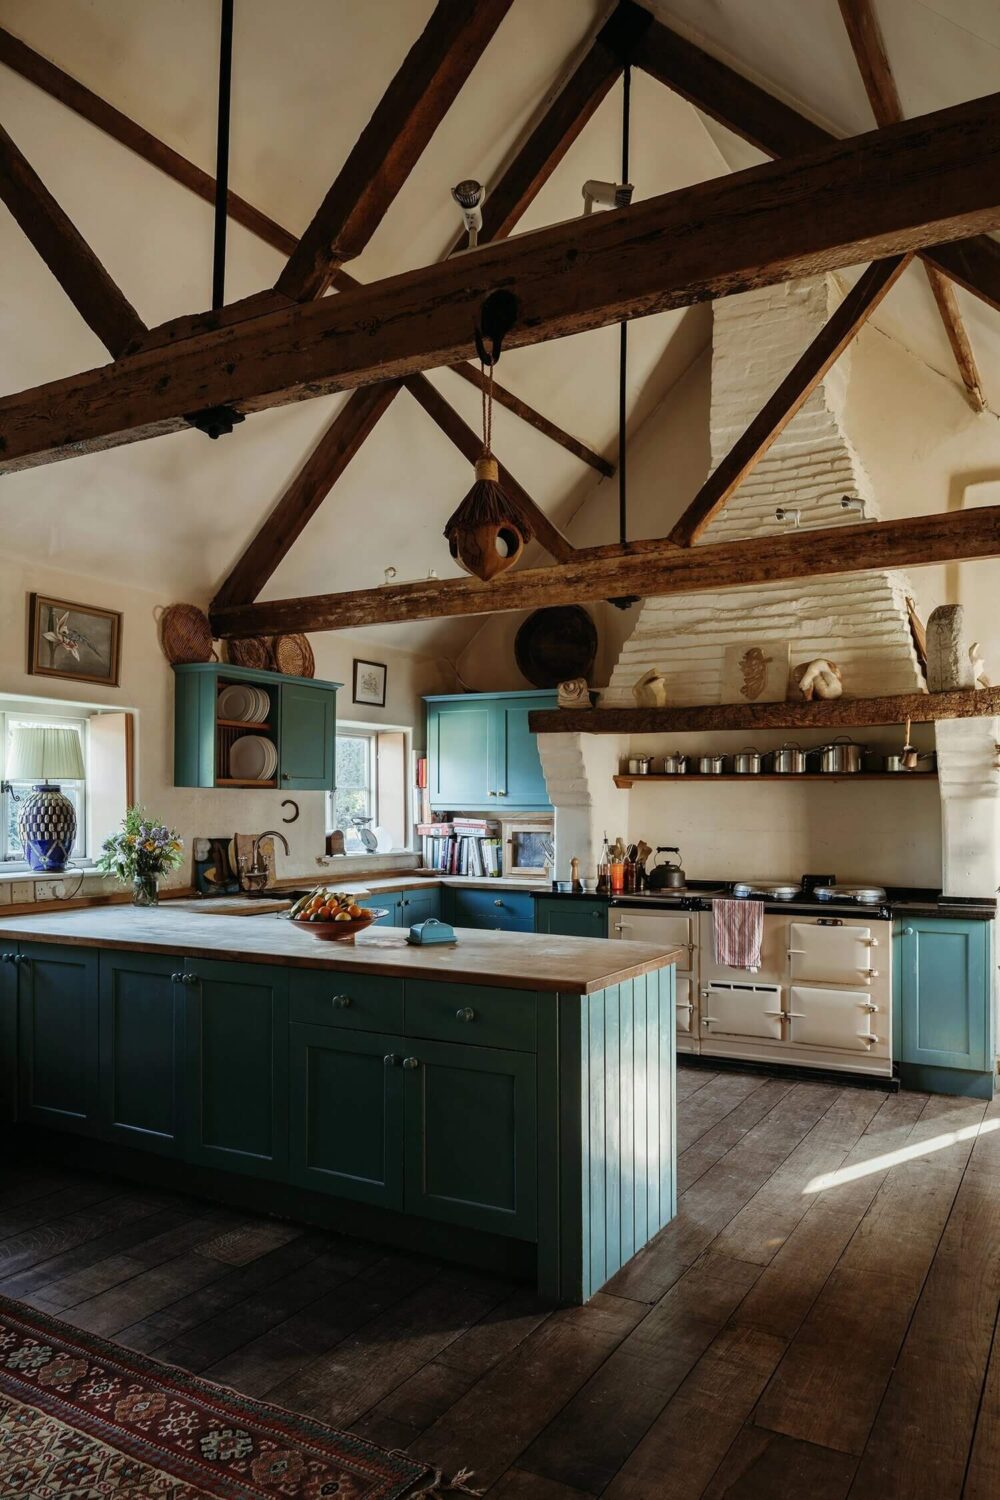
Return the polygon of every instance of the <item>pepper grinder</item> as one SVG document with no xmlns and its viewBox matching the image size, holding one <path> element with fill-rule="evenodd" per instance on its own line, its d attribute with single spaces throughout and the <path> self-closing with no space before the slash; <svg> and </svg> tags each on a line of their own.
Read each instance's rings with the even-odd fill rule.
<svg viewBox="0 0 1000 1500">
<path fill-rule="evenodd" d="M 582 882 L 580 878 L 580 862 L 578 857 L 572 857 L 570 862 L 571 880 L 571 885 L 573 893 L 581 893 L 583 889 Z"/>
</svg>

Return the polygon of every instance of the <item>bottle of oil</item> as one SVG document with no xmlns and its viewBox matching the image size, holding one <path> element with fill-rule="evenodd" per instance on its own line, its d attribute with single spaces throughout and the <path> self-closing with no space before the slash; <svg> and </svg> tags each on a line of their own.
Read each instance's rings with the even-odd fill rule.
<svg viewBox="0 0 1000 1500">
<path fill-rule="evenodd" d="M 611 855 L 609 842 L 605 831 L 603 839 L 603 845 L 597 869 L 597 884 L 596 889 L 598 893 L 609 894 L 611 886 Z"/>
</svg>

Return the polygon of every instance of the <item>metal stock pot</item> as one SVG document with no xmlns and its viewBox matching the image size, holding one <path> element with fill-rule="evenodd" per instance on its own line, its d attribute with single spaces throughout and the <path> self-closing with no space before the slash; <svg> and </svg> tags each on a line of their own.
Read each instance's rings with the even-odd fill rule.
<svg viewBox="0 0 1000 1500">
<path fill-rule="evenodd" d="M 861 772 L 866 747 L 858 744 L 844 735 L 821 749 L 821 772 L 832 774 L 853 774 Z"/>
<path fill-rule="evenodd" d="M 786 742 L 780 749 L 773 752 L 772 761 L 774 774 L 803 774 L 806 769 L 806 752 L 795 742 Z"/>
<path fill-rule="evenodd" d="M 663 768 L 665 774 L 686 774 L 688 765 L 688 756 L 680 752 L 671 752 L 664 756 L 664 764 Z"/>
<path fill-rule="evenodd" d="M 719 775 L 724 773 L 725 769 L 726 759 L 725 755 L 703 755 L 698 758 L 697 766 L 699 774 L 706 775 Z"/>
<path fill-rule="evenodd" d="M 753 747 L 745 747 L 733 756 L 733 764 L 734 772 L 738 774 L 759 774 L 762 766 L 762 755 Z"/>
</svg>

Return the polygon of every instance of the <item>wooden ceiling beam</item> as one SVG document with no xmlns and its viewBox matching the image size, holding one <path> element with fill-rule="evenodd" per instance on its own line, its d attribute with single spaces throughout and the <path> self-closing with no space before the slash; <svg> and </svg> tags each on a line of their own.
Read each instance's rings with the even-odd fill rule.
<svg viewBox="0 0 1000 1500">
<path fill-rule="evenodd" d="M 803 405 L 819 383 L 901 275 L 913 256 L 903 255 L 873 263 L 852 288 L 751 423 L 710 476 L 669 533 L 670 540 L 681 547 L 693 545 Z"/>
<path fill-rule="evenodd" d="M 803 155 L 833 142 L 837 137 L 656 20 L 648 26 L 635 53 L 635 64 L 728 129 L 773 158 Z M 959 241 L 920 248 L 921 259 L 940 270 L 994 308 L 1000 307 L 1000 245 L 985 234 Z"/>
<path fill-rule="evenodd" d="M 121 355 L 146 332 L 146 326 L 62 208 L 54 198 L 7 132 L 0 126 L 0 198 L 88 326 L 103 343 L 113 358 Z"/>
<path fill-rule="evenodd" d="M 842 17 L 876 122 L 881 127 L 897 123 L 904 118 L 904 112 L 878 20 L 870 0 L 839 0 Z M 939 267 L 926 262 L 925 268 L 930 287 L 971 407 L 978 412 L 985 408 L 985 401 L 974 355 L 953 289 Z"/>
<path fill-rule="evenodd" d="M 482 438 L 460 418 L 425 375 L 416 373 L 405 381 L 406 389 L 468 461 L 474 465 L 482 449 Z M 575 549 L 567 537 L 554 525 L 531 497 L 503 465 L 498 463 L 501 487 L 527 515 L 532 525 L 536 539 L 557 562 L 565 562 L 575 555 Z M 456 495 L 456 505 L 461 495 Z"/>
<path fill-rule="evenodd" d="M 734 542 L 681 549 L 664 540 L 579 549 L 570 561 L 556 566 L 507 572 L 489 583 L 467 578 L 434 579 L 357 591 L 215 609 L 211 611 L 214 634 L 225 637 L 353 628 L 389 623 L 520 610 L 631 595 L 638 597 L 743 588 L 792 579 L 1000 556 L 1000 506 L 759 537 Z"/>
<path fill-rule="evenodd" d="M 300 302 L 321 296 L 337 268 L 363 251 L 509 9 L 513 0 L 438 0 L 428 24 L 407 55 L 274 285 L 277 292 Z"/>
<path fill-rule="evenodd" d="M 509 347 L 524 346 L 711 298 L 893 255 L 1000 224 L 1000 95 L 993 95 L 824 148 L 807 158 L 779 161 L 597 215 L 544 229 L 332 298 L 323 298 L 31 390 L 0 399 L 0 473 L 183 428 L 186 413 L 226 403 L 248 413 L 337 390 L 400 377 L 469 357 L 473 330 L 486 296 L 503 286 L 518 298 L 518 321 L 506 340 Z"/>
</svg>

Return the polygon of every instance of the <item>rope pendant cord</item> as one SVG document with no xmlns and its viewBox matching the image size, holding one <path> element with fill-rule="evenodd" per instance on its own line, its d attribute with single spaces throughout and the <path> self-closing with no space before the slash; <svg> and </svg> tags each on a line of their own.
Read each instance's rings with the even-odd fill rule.
<svg viewBox="0 0 1000 1500">
<path fill-rule="evenodd" d="M 485 380 L 482 390 L 482 410 L 483 448 L 475 467 L 477 481 L 488 481 L 494 484 L 499 484 L 499 469 L 498 464 L 492 453 L 492 426 L 494 369 L 492 361 L 487 367 L 480 360 L 480 368 Z"/>
<path fill-rule="evenodd" d="M 618 452 L 619 532 L 620 543 L 624 545 L 628 539 L 627 486 L 627 379 L 628 357 L 628 321 L 623 321 L 620 326 L 619 355 Z M 626 183 L 630 180 L 629 170 L 631 65 L 626 65 L 623 74 L 622 143 L 621 182 Z"/>
</svg>

